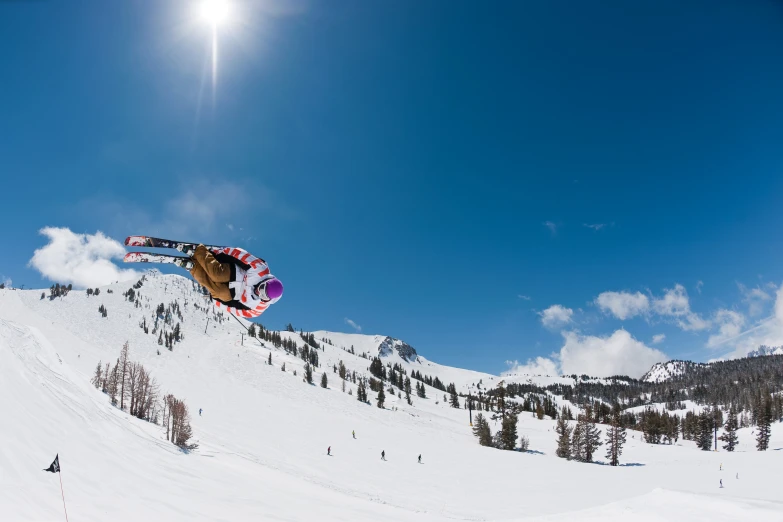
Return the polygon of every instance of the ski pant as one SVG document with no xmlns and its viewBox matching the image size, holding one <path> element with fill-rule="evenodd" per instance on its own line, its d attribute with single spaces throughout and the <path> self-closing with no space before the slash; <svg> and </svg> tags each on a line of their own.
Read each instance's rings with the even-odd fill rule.
<svg viewBox="0 0 783 522">
<path fill-rule="evenodd" d="M 226 263 L 220 263 L 207 248 L 199 244 L 193 256 L 194 265 L 190 272 L 194 279 L 208 290 L 213 298 L 226 302 L 232 299 L 228 283 L 231 281 L 232 270 L 230 264 Z"/>
</svg>

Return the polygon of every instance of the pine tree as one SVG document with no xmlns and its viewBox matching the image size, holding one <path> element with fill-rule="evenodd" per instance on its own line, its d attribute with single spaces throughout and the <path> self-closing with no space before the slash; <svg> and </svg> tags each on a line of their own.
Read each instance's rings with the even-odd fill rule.
<svg viewBox="0 0 783 522">
<path fill-rule="evenodd" d="M 306 363 L 304 367 L 305 377 L 305 379 L 308 384 L 312 384 L 313 383 L 312 372 L 312 368 L 309 363 Z"/>
<path fill-rule="evenodd" d="M 737 431 L 738 427 L 738 422 L 736 413 L 736 409 L 732 407 L 724 427 L 724 433 L 719 438 L 724 443 L 723 448 L 727 451 L 732 452 L 736 448 L 738 441 Z"/>
<path fill-rule="evenodd" d="M 322 388 L 326 388 L 328 387 L 328 383 L 326 371 L 322 373 L 321 382 L 321 386 Z"/>
<path fill-rule="evenodd" d="M 257 334 L 256 329 L 256 325 L 253 323 L 248 329 L 248 335 L 251 337 L 256 337 Z"/>
<path fill-rule="evenodd" d="M 710 451 L 712 446 L 713 424 L 713 415 L 711 411 L 705 409 L 699 416 L 698 421 L 697 446 L 704 451 Z"/>
<path fill-rule="evenodd" d="M 268 365 L 272 366 L 272 354 L 271 349 L 268 358 Z"/>
<path fill-rule="evenodd" d="M 571 459 L 581 462 L 585 462 L 586 460 L 585 442 L 586 434 L 585 432 L 587 423 L 584 419 L 580 419 L 572 430 L 570 451 L 571 453 Z"/>
<path fill-rule="evenodd" d="M 620 419 L 619 408 L 615 408 L 613 413 L 611 425 L 607 430 L 606 442 L 607 444 L 607 451 L 606 458 L 610 459 L 610 466 L 619 466 L 619 457 L 622 453 L 622 448 L 626 440 L 626 432 L 620 423 Z"/>
<path fill-rule="evenodd" d="M 509 414 L 503 419 L 500 434 L 501 449 L 510 450 L 514 450 L 516 446 L 517 432 L 517 416 L 513 414 Z"/>
<path fill-rule="evenodd" d="M 372 361 L 369 368 L 370 373 L 376 377 L 381 380 L 385 380 L 386 376 L 385 369 L 380 358 L 376 357 Z"/>
<path fill-rule="evenodd" d="M 460 407 L 459 403 L 459 399 L 456 390 L 455 386 L 452 382 L 450 385 L 449 383 L 448 391 L 450 395 L 450 403 L 451 407 L 455 408 L 459 408 Z"/>
<path fill-rule="evenodd" d="M 544 410 L 541 404 L 539 403 L 538 402 L 536 409 L 536 415 L 539 420 L 542 420 L 544 416 Z"/>
<path fill-rule="evenodd" d="M 758 415 L 757 436 L 757 451 L 766 451 L 769 445 L 772 415 L 772 401 L 768 394 L 761 407 Z"/>
<path fill-rule="evenodd" d="M 492 435 L 487 419 L 480 413 L 478 413 L 475 419 L 473 429 L 474 434 L 479 440 L 480 445 L 485 446 L 492 446 Z"/>
<path fill-rule="evenodd" d="M 584 431 L 584 462 L 592 462 L 594 454 L 600 445 L 604 444 L 600 440 L 601 433 L 593 422 L 587 422 Z"/>
<path fill-rule="evenodd" d="M 556 455 L 561 458 L 565 458 L 569 459 L 571 457 L 570 438 L 572 430 L 562 414 L 557 421 L 556 431 L 558 435 L 558 444 L 556 452 Z"/>
<path fill-rule="evenodd" d="M 384 408 L 385 394 L 382 386 L 381 386 L 378 392 L 377 400 L 377 404 L 378 408 Z"/>
<path fill-rule="evenodd" d="M 404 383 L 404 387 L 406 402 L 407 400 L 408 405 L 412 405 L 411 396 L 410 397 L 411 389 L 411 383 L 410 378 L 406 376 Z"/>
</svg>

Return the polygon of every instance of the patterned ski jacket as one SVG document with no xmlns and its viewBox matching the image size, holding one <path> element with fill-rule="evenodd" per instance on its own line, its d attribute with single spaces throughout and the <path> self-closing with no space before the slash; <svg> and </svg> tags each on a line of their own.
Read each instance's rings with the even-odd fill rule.
<svg viewBox="0 0 783 522">
<path fill-rule="evenodd" d="M 228 247 L 210 252 L 204 245 L 199 245 L 193 254 L 194 266 L 191 270 L 193 277 L 210 292 L 218 307 L 243 318 L 250 318 L 259 316 L 272 304 L 278 300 L 263 301 L 257 297 L 253 289 L 259 283 L 273 278 L 265 261 L 252 255 L 243 249 Z"/>
</svg>

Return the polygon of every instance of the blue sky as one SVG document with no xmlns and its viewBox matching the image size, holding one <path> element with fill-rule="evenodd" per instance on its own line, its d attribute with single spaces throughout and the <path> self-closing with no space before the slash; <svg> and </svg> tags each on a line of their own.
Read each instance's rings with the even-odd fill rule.
<svg viewBox="0 0 783 522">
<path fill-rule="evenodd" d="M 4 195 L 0 228 L 8 249 L 0 262 L 0 276 L 18 286 L 49 287 L 53 269 L 64 282 L 117 251 L 91 236 L 99 231 L 115 240 L 141 233 L 241 246 L 266 259 L 286 285 L 286 297 L 262 317 L 265 326 L 352 331 L 348 318 L 364 332 L 400 337 L 437 362 L 495 372 L 506 370 L 506 360 L 561 371 L 638 373 L 651 360 L 667 357 L 703 360 L 744 351 L 760 343 L 783 343 L 783 298 L 779 307 L 783 179 L 783 6 L 778 2 L 498 2 L 490 9 L 474 2 L 231 2 L 231 17 L 218 28 L 218 66 L 213 90 L 210 27 L 199 19 L 197 1 L 111 3 L 88 0 L 68 2 L 0 2 L 0 168 Z M 29 261 L 51 239 L 38 232 L 45 227 L 66 228 L 84 238 L 53 231 L 44 277 Z"/>
</svg>

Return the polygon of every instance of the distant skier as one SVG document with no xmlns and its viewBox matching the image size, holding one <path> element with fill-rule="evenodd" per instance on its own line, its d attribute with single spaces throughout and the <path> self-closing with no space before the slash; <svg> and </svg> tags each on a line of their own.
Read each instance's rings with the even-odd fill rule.
<svg viewBox="0 0 783 522">
<path fill-rule="evenodd" d="M 192 254 L 193 266 L 189 271 L 195 280 L 207 289 L 213 298 L 233 313 L 241 317 L 258 317 L 269 305 L 278 301 L 283 293 L 283 284 L 270 273 L 270 269 L 264 261 L 254 257 L 244 250 L 236 248 L 227 248 L 214 253 L 200 243 Z"/>
<path fill-rule="evenodd" d="M 385 450 L 382 450 L 381 456 L 381 460 L 386 460 L 385 457 Z"/>
<path fill-rule="evenodd" d="M 355 432 L 355 430 L 353 430 L 352 433 L 353 439 L 356 439 Z"/>
<path fill-rule="evenodd" d="M 331 456 L 331 447 L 329 446 L 327 450 L 327 455 L 330 456 Z"/>
<path fill-rule="evenodd" d="M 202 410 L 200 407 L 199 412 L 199 416 L 202 416 Z"/>
<path fill-rule="evenodd" d="M 419 454 L 418 459 L 418 463 L 421 464 L 421 454 Z"/>
<path fill-rule="evenodd" d="M 720 471 L 722 471 L 722 462 L 720 465 Z"/>
<path fill-rule="evenodd" d="M 720 488 L 723 488 L 722 479 L 720 479 Z"/>
</svg>

